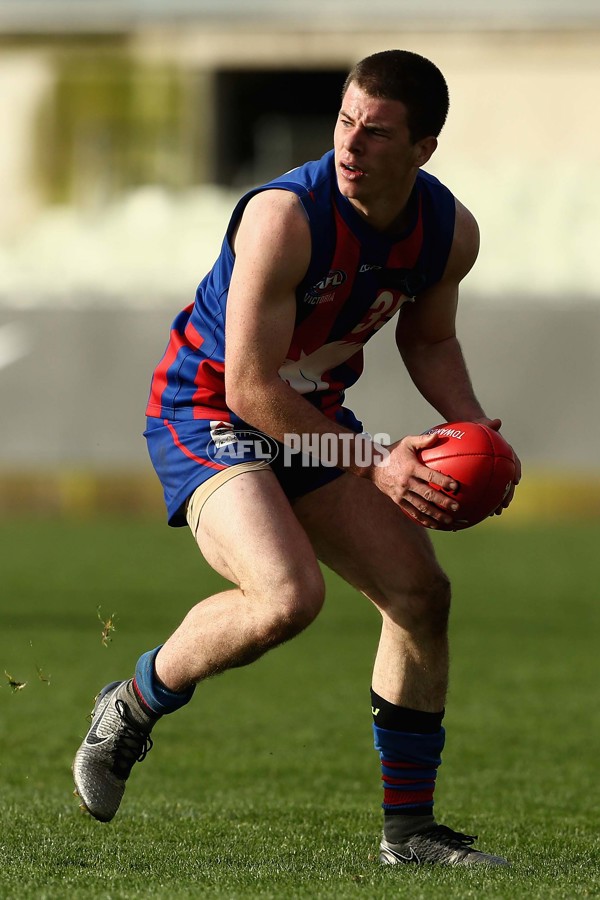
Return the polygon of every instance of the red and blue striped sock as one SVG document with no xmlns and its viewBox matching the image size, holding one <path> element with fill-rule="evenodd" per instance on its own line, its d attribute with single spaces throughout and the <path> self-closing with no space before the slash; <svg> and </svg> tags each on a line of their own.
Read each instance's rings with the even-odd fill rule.
<svg viewBox="0 0 600 900">
<path fill-rule="evenodd" d="M 394 705 L 371 691 L 375 748 L 380 755 L 384 793 L 383 808 L 386 820 L 395 816 L 428 817 L 433 821 L 434 792 L 437 773 L 445 740 L 445 732 L 441 724 L 444 713 L 429 713 Z"/>
</svg>

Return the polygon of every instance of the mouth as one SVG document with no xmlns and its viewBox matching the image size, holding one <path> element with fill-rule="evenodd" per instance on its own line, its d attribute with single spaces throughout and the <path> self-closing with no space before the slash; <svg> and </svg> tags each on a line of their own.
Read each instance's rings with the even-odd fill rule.
<svg viewBox="0 0 600 900">
<path fill-rule="evenodd" d="M 357 166 L 341 162 L 340 165 L 340 169 L 343 176 L 347 179 L 351 181 L 357 180 L 361 178 L 366 174 L 364 170 Z"/>
</svg>

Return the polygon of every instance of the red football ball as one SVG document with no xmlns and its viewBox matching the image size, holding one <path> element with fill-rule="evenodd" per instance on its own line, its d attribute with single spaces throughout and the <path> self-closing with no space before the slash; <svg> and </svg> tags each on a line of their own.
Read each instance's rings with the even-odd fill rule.
<svg viewBox="0 0 600 900">
<path fill-rule="evenodd" d="M 451 525 L 437 525 L 440 530 L 454 531 L 469 528 L 481 522 L 499 508 L 511 488 L 516 472 L 514 455 L 510 446 L 499 433 L 482 424 L 470 422 L 444 423 L 428 430 L 427 434 L 434 433 L 438 435 L 438 443 L 419 452 L 420 459 L 429 467 L 454 479 L 460 487 L 454 495 L 460 507 Z"/>
</svg>

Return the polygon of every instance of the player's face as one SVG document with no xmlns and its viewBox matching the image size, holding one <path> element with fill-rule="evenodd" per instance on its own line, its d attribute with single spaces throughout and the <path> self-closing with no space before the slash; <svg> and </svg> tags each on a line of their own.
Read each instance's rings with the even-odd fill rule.
<svg viewBox="0 0 600 900">
<path fill-rule="evenodd" d="M 428 138 L 413 144 L 406 121 L 407 113 L 405 105 L 401 101 L 373 98 L 351 83 L 344 97 L 334 133 L 335 163 L 338 183 L 341 193 L 360 209 L 367 211 L 372 205 L 384 202 L 390 207 L 396 200 L 401 208 L 406 201 L 407 187 L 411 187 L 418 168 L 426 162 L 437 145 L 435 138 Z"/>
</svg>

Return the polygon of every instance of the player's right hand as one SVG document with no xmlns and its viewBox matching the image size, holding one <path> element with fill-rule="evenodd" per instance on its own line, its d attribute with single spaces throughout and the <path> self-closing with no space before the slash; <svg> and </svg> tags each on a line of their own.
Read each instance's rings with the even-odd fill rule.
<svg viewBox="0 0 600 900">
<path fill-rule="evenodd" d="M 399 506 L 405 514 L 422 526 L 434 529 L 441 524 L 450 525 L 459 507 L 457 501 L 449 495 L 458 490 L 458 486 L 453 479 L 426 466 L 418 456 L 419 451 L 434 445 L 439 437 L 433 433 L 424 435 L 408 436 L 388 447 L 389 455 L 383 463 L 374 465 L 371 473 L 371 479 L 376 486 Z"/>
</svg>

